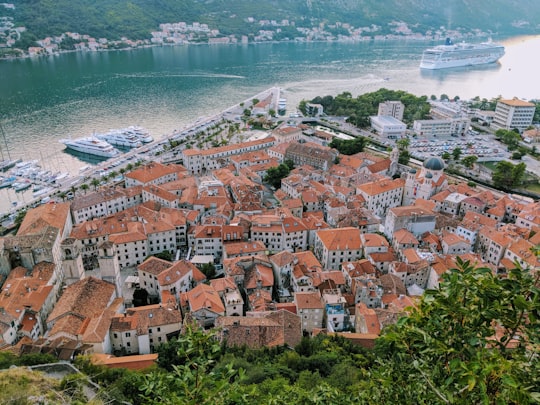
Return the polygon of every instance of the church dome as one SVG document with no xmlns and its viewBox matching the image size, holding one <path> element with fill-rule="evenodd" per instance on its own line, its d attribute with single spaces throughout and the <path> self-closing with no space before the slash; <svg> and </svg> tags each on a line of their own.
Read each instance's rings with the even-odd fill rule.
<svg viewBox="0 0 540 405">
<path fill-rule="evenodd" d="M 433 179 L 433 175 L 431 173 L 427 173 L 425 176 L 425 178 L 431 179 L 432 177 Z"/>
<path fill-rule="evenodd" d="M 437 171 L 443 170 L 445 166 L 444 162 L 441 158 L 437 157 L 432 157 L 424 161 L 423 165 L 425 169 Z"/>
</svg>

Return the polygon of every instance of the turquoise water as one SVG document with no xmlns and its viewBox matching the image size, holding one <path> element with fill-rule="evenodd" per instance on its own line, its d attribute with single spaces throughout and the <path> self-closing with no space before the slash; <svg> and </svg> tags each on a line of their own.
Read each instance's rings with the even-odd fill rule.
<svg viewBox="0 0 540 405">
<path fill-rule="evenodd" d="M 132 125 L 142 125 L 157 139 L 203 116 L 214 114 L 269 87 L 278 86 L 284 89 L 289 109 L 294 109 L 300 100 L 348 91 L 355 95 L 376 90 L 382 87 L 405 90 L 418 95 L 446 94 L 451 97 L 470 98 L 476 96 L 488 98 L 499 96 L 532 99 L 540 96 L 540 85 L 532 62 L 540 50 L 540 37 L 520 37 L 502 41 L 506 46 L 506 55 L 496 64 L 479 68 L 466 68 L 423 73 L 418 67 L 422 51 L 430 44 L 420 41 L 369 42 L 363 43 L 289 43 L 223 46 L 205 45 L 149 48 L 129 51 L 90 53 L 71 53 L 48 57 L 7 61 L 0 61 L 0 120 L 6 134 L 10 155 L 28 160 L 39 159 L 43 167 L 53 171 L 69 171 L 74 174 L 86 163 L 63 151 L 64 146 L 57 141 L 62 138 L 85 136 L 95 132 Z M 0 213 L 4 205 L 0 200 Z"/>
</svg>

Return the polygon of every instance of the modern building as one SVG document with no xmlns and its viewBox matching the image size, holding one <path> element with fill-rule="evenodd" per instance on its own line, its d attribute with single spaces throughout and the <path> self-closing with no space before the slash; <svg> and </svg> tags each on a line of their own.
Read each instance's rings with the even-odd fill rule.
<svg viewBox="0 0 540 405">
<path fill-rule="evenodd" d="M 419 120 L 415 120 L 413 124 L 413 130 L 416 135 L 431 138 L 440 138 L 452 136 L 456 137 L 465 135 L 470 125 L 470 119 L 467 117 L 459 117 L 461 118 L 441 119 Z"/>
<path fill-rule="evenodd" d="M 403 116 L 405 108 L 404 104 L 400 101 L 386 101 L 382 103 L 379 103 L 378 112 L 377 116 L 389 116 L 394 118 L 399 121 L 403 120 Z"/>
<path fill-rule="evenodd" d="M 510 100 L 498 100 L 492 125 L 493 129 L 507 129 L 505 130 L 517 129 L 522 132 L 533 124 L 532 123 L 535 111 L 535 104 L 514 98 Z"/>
<path fill-rule="evenodd" d="M 398 119 L 388 115 L 380 115 L 376 116 L 370 116 L 371 127 L 381 138 L 394 139 L 399 139 L 405 136 L 406 132 L 406 126 L 403 122 Z"/>
</svg>

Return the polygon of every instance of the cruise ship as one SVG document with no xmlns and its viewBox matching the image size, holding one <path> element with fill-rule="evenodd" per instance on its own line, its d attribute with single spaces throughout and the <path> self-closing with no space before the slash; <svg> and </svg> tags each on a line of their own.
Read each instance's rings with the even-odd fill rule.
<svg viewBox="0 0 540 405">
<path fill-rule="evenodd" d="M 99 139 L 107 142 L 113 145 L 123 147 L 136 148 L 142 146 L 142 141 L 133 132 L 125 131 L 126 130 L 112 130 L 106 133 L 97 133 L 93 135 Z"/>
<path fill-rule="evenodd" d="M 487 64 L 497 62 L 505 53 L 505 49 L 503 45 L 490 42 L 486 42 L 477 44 L 463 43 L 455 44 L 447 37 L 445 44 L 433 47 L 428 49 L 423 52 L 420 68 L 433 70 L 440 69 Z"/>
<path fill-rule="evenodd" d="M 116 156 L 120 154 L 120 152 L 107 142 L 99 139 L 93 136 L 75 139 L 61 139 L 60 142 L 66 145 L 67 148 L 79 152 L 92 155 L 109 158 Z"/>
</svg>

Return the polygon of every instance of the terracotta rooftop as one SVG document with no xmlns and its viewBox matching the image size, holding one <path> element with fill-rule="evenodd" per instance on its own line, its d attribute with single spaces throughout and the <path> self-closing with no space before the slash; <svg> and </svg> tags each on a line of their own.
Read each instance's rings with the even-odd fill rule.
<svg viewBox="0 0 540 405">
<path fill-rule="evenodd" d="M 323 309 L 324 306 L 322 302 L 320 292 L 316 291 L 317 292 L 296 292 L 294 301 L 298 309 L 298 310 L 309 309 Z"/>
<path fill-rule="evenodd" d="M 48 318 L 47 322 L 52 322 L 66 314 L 75 314 L 80 317 L 85 318 L 92 318 L 101 315 L 102 311 L 112 302 L 116 294 L 114 285 L 105 281 L 92 277 L 87 277 L 67 287 L 55 306 Z"/>
<path fill-rule="evenodd" d="M 64 231 L 64 227 L 70 214 L 70 203 L 51 203 L 47 204 L 43 204 L 29 210 L 26 214 L 17 233 L 17 236 L 33 234 L 39 233 L 45 226 L 52 226 L 58 229 L 62 232 Z"/>
<path fill-rule="evenodd" d="M 331 251 L 338 250 L 360 250 L 362 246 L 359 229 L 351 227 L 346 228 L 332 229 L 325 229 L 317 231 L 317 236 L 322 242 L 326 249 Z"/>
</svg>

